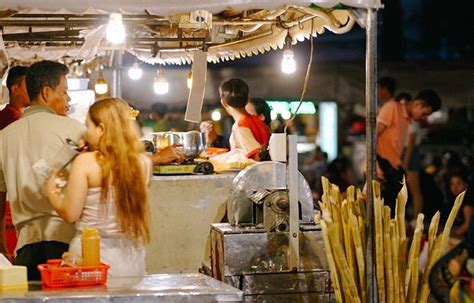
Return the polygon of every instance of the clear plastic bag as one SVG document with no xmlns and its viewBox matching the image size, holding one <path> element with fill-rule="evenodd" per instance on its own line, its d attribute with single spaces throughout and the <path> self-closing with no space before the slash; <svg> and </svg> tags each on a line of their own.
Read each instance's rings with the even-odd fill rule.
<svg viewBox="0 0 474 303">
<path fill-rule="evenodd" d="M 257 163 L 255 160 L 247 158 L 243 151 L 240 149 L 235 149 L 226 153 L 213 156 L 209 161 L 213 164 L 215 172 L 221 172 L 228 171 L 239 170 L 243 169 L 248 166 Z"/>
<path fill-rule="evenodd" d="M 65 169 L 79 153 L 79 148 L 77 144 L 73 141 L 69 139 L 66 139 L 63 145 L 56 153 L 52 153 L 43 159 L 41 159 L 35 163 L 34 163 L 32 167 L 35 174 L 36 179 L 39 184 L 43 185 L 49 176 L 55 171 L 61 171 Z M 66 184 L 64 178 L 56 180 L 58 187 L 64 187 Z"/>
</svg>

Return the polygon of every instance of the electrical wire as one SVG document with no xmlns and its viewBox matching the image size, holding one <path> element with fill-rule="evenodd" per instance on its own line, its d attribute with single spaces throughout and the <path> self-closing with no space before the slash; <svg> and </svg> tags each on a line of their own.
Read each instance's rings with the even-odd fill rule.
<svg viewBox="0 0 474 303">
<path fill-rule="evenodd" d="M 287 132 L 288 125 L 295 119 L 297 113 L 301 106 L 303 102 L 304 97 L 306 93 L 312 64 L 313 58 L 313 52 L 314 44 L 313 39 L 314 21 L 314 17 L 311 21 L 310 43 L 310 52 L 309 61 L 307 67 L 306 73 L 300 98 L 299 103 L 295 111 L 287 122 L 286 122 L 283 133 Z"/>
</svg>

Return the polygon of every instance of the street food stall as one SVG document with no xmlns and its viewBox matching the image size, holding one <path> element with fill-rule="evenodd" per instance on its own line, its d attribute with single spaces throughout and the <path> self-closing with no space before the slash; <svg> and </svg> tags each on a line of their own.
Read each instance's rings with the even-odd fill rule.
<svg viewBox="0 0 474 303">
<path fill-rule="evenodd" d="M 374 173 L 375 128 L 376 30 L 376 11 L 381 7 L 380 0 L 251 1 L 220 1 L 210 0 L 191 3 L 180 1 L 117 1 L 107 0 L 95 3 L 75 1 L 40 1 L 32 6 L 30 1 L 4 0 L 0 5 L 0 26 L 3 30 L 0 42 L 0 69 L 1 75 L 11 62 L 30 62 L 43 59 L 62 60 L 75 69 L 79 65 L 96 66 L 106 58 L 114 70 L 112 96 L 120 97 L 121 78 L 120 71 L 122 51 L 126 51 L 142 61 L 152 64 L 191 64 L 197 52 L 205 53 L 207 62 L 217 63 L 284 48 L 289 51 L 294 43 L 322 34 L 327 30 L 340 34 L 347 32 L 357 23 L 367 31 L 366 84 L 367 142 L 367 160 L 368 183 L 372 180 Z M 258 295 L 271 295 L 273 291 L 281 291 L 286 285 L 273 285 L 283 277 L 292 284 L 293 292 L 284 293 L 279 299 L 287 299 L 293 296 L 304 299 L 331 300 L 331 291 L 328 281 L 328 269 L 324 256 L 320 229 L 313 221 L 314 208 L 308 197 L 307 184 L 297 171 L 295 138 L 290 138 L 288 144 L 290 152 L 288 165 L 277 162 L 264 163 L 235 174 L 154 177 L 150 192 L 150 207 L 152 211 L 152 239 L 148 249 L 148 272 L 189 272 L 211 255 L 211 266 L 202 270 L 237 288 L 245 289 L 246 301 L 259 300 Z M 372 270 L 372 220 L 367 220 L 367 287 L 369 302 L 376 302 Z M 127 40 L 116 45 L 106 41 L 108 23 L 111 15 L 127 27 Z M 258 260 L 249 255 L 242 259 L 227 247 L 235 242 L 248 254 L 261 254 Z M 176 280 L 175 291 L 192 287 L 182 275 L 169 277 Z M 372 216 L 372 193 L 369 186 L 367 209 L 368 218 Z M 32 288 L 24 297 L 48 296 Z M 155 296 L 167 296 L 170 290 L 154 288 Z M 218 224 L 224 215 L 223 208 L 227 208 L 227 214 L 230 224 Z M 249 181 L 259 185 L 249 196 Z M 275 246 L 264 255 L 258 246 L 269 248 Z M 76 292 L 64 292 L 64 296 L 76 297 Z M 286 246 L 285 251 L 278 250 L 278 246 Z M 221 284 L 214 287 L 227 291 Z"/>
</svg>

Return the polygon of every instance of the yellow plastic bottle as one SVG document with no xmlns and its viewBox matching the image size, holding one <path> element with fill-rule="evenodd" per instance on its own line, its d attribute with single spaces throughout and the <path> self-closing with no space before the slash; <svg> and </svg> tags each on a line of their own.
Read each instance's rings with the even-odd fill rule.
<svg viewBox="0 0 474 303">
<path fill-rule="evenodd" d="M 82 250 L 83 266 L 96 266 L 100 265 L 100 238 L 98 230 L 96 228 L 88 227 L 83 230 L 81 239 L 82 243 Z"/>
</svg>

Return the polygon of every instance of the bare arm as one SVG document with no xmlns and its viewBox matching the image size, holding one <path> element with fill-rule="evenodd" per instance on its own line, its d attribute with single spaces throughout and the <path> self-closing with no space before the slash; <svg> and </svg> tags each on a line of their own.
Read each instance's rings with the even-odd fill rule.
<svg viewBox="0 0 474 303">
<path fill-rule="evenodd" d="M 387 126 L 385 124 L 378 122 L 377 121 L 376 127 L 377 133 L 377 137 L 381 137 L 379 136 L 386 130 Z"/>
<path fill-rule="evenodd" d="M 68 222 L 74 222 L 78 220 L 82 213 L 87 195 L 88 185 L 88 179 L 86 170 L 90 165 L 90 161 L 87 154 L 80 154 L 74 161 L 70 173 L 66 189 L 64 194 L 60 194 L 60 188 L 58 188 L 54 180 L 58 178 L 58 174 L 53 174 L 48 180 L 46 186 L 45 193 L 53 207 L 64 220 Z"/>
<path fill-rule="evenodd" d="M 416 136 L 416 132 L 411 132 L 413 133 L 409 133 L 408 141 L 404 155 L 403 159 L 402 160 L 402 165 L 405 170 L 407 170 L 408 166 L 409 160 L 411 157 L 415 143 Z"/>
<path fill-rule="evenodd" d="M 459 237 L 464 237 L 467 232 L 472 215 L 474 210 L 472 206 L 466 205 L 462 208 L 464 223 L 457 228 L 455 232 L 455 235 Z"/>
<path fill-rule="evenodd" d="M 5 226 L 4 222 L 6 206 L 6 192 L 1 192 L 0 190 L 0 253 L 6 255 L 7 252 L 6 247 Z"/>
<path fill-rule="evenodd" d="M 183 152 L 179 151 L 174 147 L 173 146 L 169 146 L 152 155 L 151 154 L 151 158 L 153 165 L 166 164 L 170 163 L 174 161 L 180 163 L 184 161 L 184 156 Z"/>
</svg>

